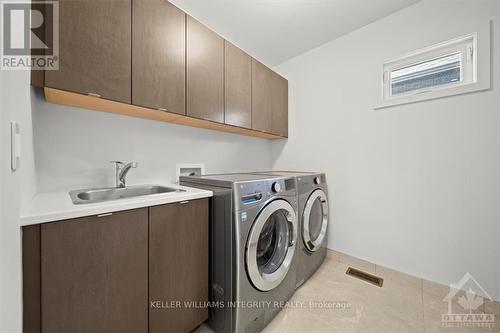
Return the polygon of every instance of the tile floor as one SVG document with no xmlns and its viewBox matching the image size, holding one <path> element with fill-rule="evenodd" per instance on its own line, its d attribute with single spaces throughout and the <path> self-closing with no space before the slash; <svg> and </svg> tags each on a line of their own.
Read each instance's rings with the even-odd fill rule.
<svg viewBox="0 0 500 333">
<path fill-rule="evenodd" d="M 496 325 L 491 329 L 476 327 L 471 328 L 443 327 L 441 321 L 441 314 L 446 313 L 449 305 L 442 300 L 449 291 L 448 287 L 417 278 L 352 257 L 336 252 L 330 251 L 324 263 L 314 275 L 302 287 L 298 289 L 290 301 L 291 304 L 335 304 L 345 304 L 345 308 L 313 309 L 284 308 L 265 329 L 264 333 L 289 332 L 382 332 L 386 333 L 419 332 L 445 332 L 449 333 L 474 332 L 500 332 L 500 305 L 496 303 L 486 303 L 480 306 L 476 312 L 494 313 Z M 344 274 L 349 266 L 360 269 L 384 278 L 384 284 L 381 288 Z M 464 311 L 456 302 L 453 306 L 458 314 Z M 195 332 L 212 332 L 204 325 Z"/>
</svg>

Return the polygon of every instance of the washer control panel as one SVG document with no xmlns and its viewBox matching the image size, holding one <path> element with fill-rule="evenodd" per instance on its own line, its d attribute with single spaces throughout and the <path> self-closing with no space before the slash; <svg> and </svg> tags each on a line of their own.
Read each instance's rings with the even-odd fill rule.
<svg viewBox="0 0 500 333">
<path fill-rule="evenodd" d="M 294 178 L 277 178 L 271 179 L 267 179 L 260 181 L 243 182 L 236 184 L 235 189 L 236 198 L 238 198 L 237 204 L 246 207 L 252 204 L 264 201 L 264 202 L 276 195 L 287 196 L 292 196 L 296 195 L 296 184 Z"/>
</svg>

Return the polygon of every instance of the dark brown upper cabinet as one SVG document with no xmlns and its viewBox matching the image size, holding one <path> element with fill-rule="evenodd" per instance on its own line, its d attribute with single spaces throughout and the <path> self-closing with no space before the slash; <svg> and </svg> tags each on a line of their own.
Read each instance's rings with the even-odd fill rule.
<svg viewBox="0 0 500 333">
<path fill-rule="evenodd" d="M 225 123 L 236 126 L 247 128 L 251 128 L 252 114 L 251 115 L 252 91 L 252 61 L 251 57 L 240 49 L 229 42 L 225 41 L 225 67 L 224 71 L 225 75 Z"/>
<path fill-rule="evenodd" d="M 133 18 L 132 37 L 132 104 L 185 115 L 185 13 L 170 3 L 164 0 L 133 0 L 132 14 Z"/>
<path fill-rule="evenodd" d="M 255 59 L 252 59 L 252 129 L 266 132 L 283 137 L 288 137 L 288 81 Z"/>
<path fill-rule="evenodd" d="M 272 127 L 271 123 L 272 121 L 273 97 L 272 90 L 273 92 L 273 80 L 274 82 L 273 72 L 266 66 L 254 59 L 252 59 L 252 129 L 271 133 Z"/>
<path fill-rule="evenodd" d="M 191 17 L 187 15 L 186 39 L 187 37 L 187 52 L 186 56 L 187 60 L 187 116 L 223 123 L 224 121 L 224 39 Z"/>
<path fill-rule="evenodd" d="M 149 296 L 150 302 L 161 301 L 180 301 L 183 306 L 189 302 L 204 303 L 208 301 L 208 290 L 209 286 L 208 277 L 208 199 L 200 199 L 187 202 L 150 207 L 149 244 Z M 198 308 L 194 307 L 162 308 L 151 306 L 149 316 L 149 332 L 190 332 L 208 318 L 208 311 L 206 307 Z"/>
<path fill-rule="evenodd" d="M 31 83 L 36 86 L 44 87 L 45 98 L 48 102 L 142 118 L 269 139 L 279 139 L 288 136 L 288 84 L 286 80 L 166 0 L 59 0 L 59 70 L 44 71 L 32 70 Z M 44 11 L 43 6 L 33 8 Z"/>
<path fill-rule="evenodd" d="M 101 216 L 93 216 L 58 222 L 41 224 L 41 332 L 147 332 L 148 328 L 148 207 Z"/>
<path fill-rule="evenodd" d="M 288 81 L 279 75 L 277 73 L 273 72 L 272 106 L 271 132 L 282 137 L 288 137 Z"/>
<path fill-rule="evenodd" d="M 45 85 L 54 88 L 84 94 L 98 95 L 104 98 L 120 102 L 131 103 L 131 0 L 115 0 L 111 1 L 93 0 L 59 0 L 59 70 L 45 71 Z"/>
</svg>

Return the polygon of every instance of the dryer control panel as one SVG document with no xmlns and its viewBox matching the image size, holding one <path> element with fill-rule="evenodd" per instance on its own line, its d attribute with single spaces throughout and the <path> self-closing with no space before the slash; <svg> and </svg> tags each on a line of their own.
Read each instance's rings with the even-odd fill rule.
<svg viewBox="0 0 500 333">
<path fill-rule="evenodd" d="M 296 196 L 296 182 L 294 178 L 279 177 L 275 178 L 258 181 L 240 182 L 234 184 L 235 201 L 235 206 L 236 210 L 243 209 L 253 204 L 256 204 L 264 202 L 273 197 L 280 196 Z"/>
</svg>

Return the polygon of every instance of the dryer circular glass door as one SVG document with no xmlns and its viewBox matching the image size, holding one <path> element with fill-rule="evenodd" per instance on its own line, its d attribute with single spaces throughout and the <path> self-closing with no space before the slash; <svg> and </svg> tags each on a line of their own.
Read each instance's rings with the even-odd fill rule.
<svg viewBox="0 0 500 333">
<path fill-rule="evenodd" d="M 305 206 L 303 215 L 302 234 L 305 246 L 308 250 L 313 252 L 318 250 L 321 246 L 326 234 L 328 222 L 328 200 L 326 195 L 321 189 L 317 189 L 310 195 Z"/>
<path fill-rule="evenodd" d="M 259 214 L 255 220 L 250 231 L 247 244 L 246 257 L 247 272 L 252 283 L 255 287 L 262 291 L 268 291 L 278 286 L 285 277 L 289 270 L 294 254 L 297 235 L 297 216 L 292 206 L 286 201 L 281 199 L 277 199 L 268 204 Z"/>
</svg>

